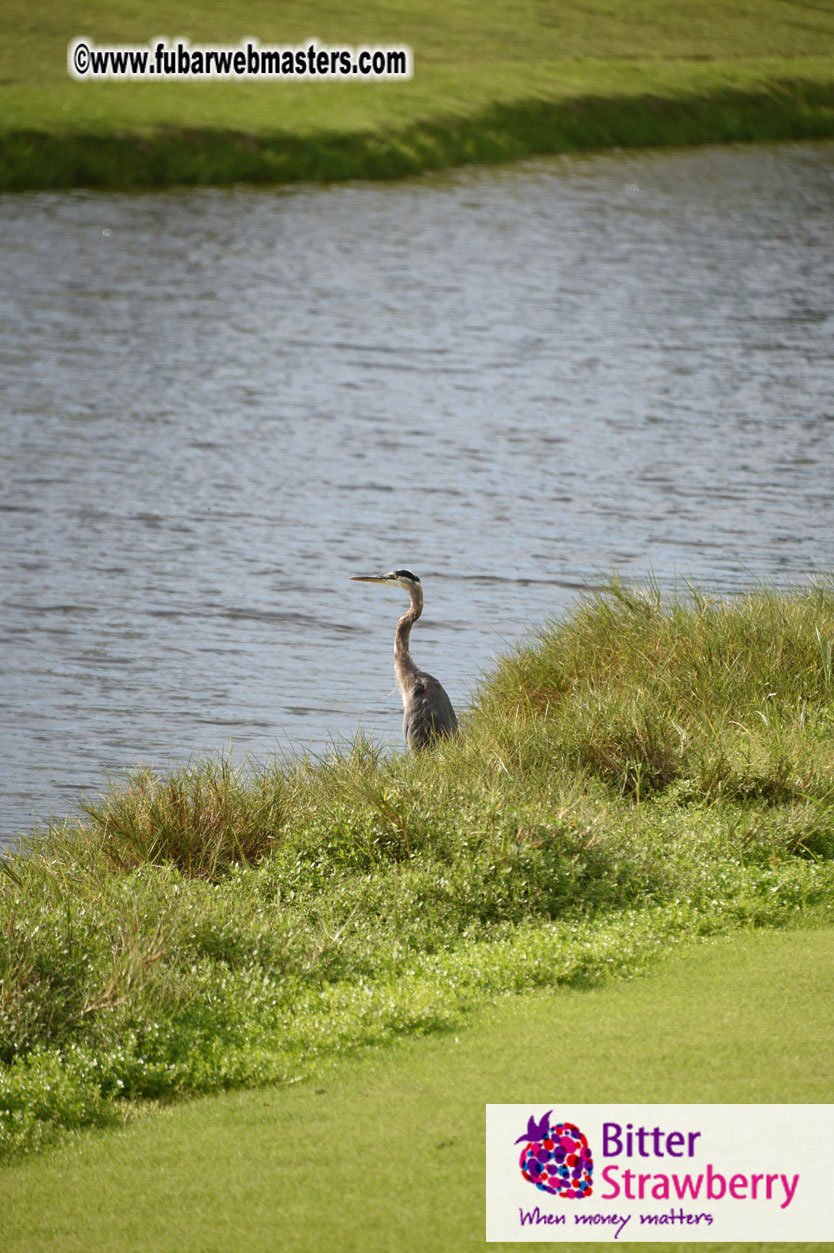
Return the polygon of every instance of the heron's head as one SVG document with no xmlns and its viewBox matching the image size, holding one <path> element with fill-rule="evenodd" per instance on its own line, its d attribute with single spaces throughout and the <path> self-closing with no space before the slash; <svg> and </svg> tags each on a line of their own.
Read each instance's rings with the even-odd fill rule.
<svg viewBox="0 0 834 1253">
<path fill-rule="evenodd" d="M 398 569 L 379 576 L 350 576 L 355 581 L 361 581 L 385 584 L 389 586 L 402 588 L 410 592 L 414 589 L 420 587 L 420 578 L 407 569 Z"/>
</svg>

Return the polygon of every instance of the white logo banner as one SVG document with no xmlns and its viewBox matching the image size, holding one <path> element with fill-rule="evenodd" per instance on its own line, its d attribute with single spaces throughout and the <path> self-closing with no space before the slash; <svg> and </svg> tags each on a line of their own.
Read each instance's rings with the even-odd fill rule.
<svg viewBox="0 0 834 1253">
<path fill-rule="evenodd" d="M 826 1242 L 834 1240 L 834 1105 L 562 1105 L 552 1101 L 533 1105 L 486 1105 L 486 1241 L 643 1242 Z"/>
</svg>

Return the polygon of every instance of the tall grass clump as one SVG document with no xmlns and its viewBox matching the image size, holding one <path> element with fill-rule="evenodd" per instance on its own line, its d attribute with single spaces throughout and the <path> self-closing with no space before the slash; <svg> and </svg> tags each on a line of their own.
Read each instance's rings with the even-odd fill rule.
<svg viewBox="0 0 834 1253">
<path fill-rule="evenodd" d="M 615 585 L 607 595 L 588 598 L 564 624 L 551 626 L 533 643 L 504 660 L 483 695 L 480 712 L 488 721 L 502 714 L 540 724 L 550 758 L 561 770 L 584 769 L 620 792 L 639 798 L 685 782 L 702 798 L 761 796 L 775 801 L 830 800 L 834 785 L 832 749 L 834 590 L 828 583 L 790 596 L 765 588 L 737 600 L 712 599 L 696 592 L 665 605 L 656 586 L 641 591 Z"/>
<path fill-rule="evenodd" d="M 166 775 L 136 773 L 88 806 L 83 821 L 44 833 L 22 854 L 0 864 L 0 1151 L 11 1153 L 43 1144 L 60 1131 L 119 1119 L 140 1102 L 232 1086 L 295 1079 L 335 1052 L 407 1032 L 437 1030 L 482 997 L 538 985 L 589 984 L 611 973 L 631 974 L 675 939 L 755 926 L 796 924 L 831 914 L 834 884 L 834 587 L 825 583 L 792 593 L 763 589 L 730 601 L 691 593 L 665 602 L 656 589 L 613 588 L 587 599 L 501 663 L 477 695 L 461 737 L 421 756 L 387 755 L 363 740 L 320 761 L 300 759 L 241 773 L 224 760 L 199 763 Z"/>
<path fill-rule="evenodd" d="M 183 768 L 163 778 L 147 770 L 131 776 L 125 787 L 113 790 L 105 799 L 86 803 L 85 810 L 95 829 L 99 832 L 104 856 L 117 868 L 125 871 L 147 863 L 170 863 L 192 877 L 214 878 L 236 863 L 256 863 L 267 851 L 281 823 L 283 792 L 281 776 L 259 777 L 253 784 L 245 785 L 226 759 Z"/>
</svg>

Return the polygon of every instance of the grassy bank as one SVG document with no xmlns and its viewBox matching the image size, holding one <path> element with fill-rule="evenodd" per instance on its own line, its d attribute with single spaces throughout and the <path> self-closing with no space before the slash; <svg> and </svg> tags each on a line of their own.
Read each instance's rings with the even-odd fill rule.
<svg viewBox="0 0 834 1253">
<path fill-rule="evenodd" d="M 542 1056 L 563 1056 L 567 1023 L 576 1064 L 559 1069 L 559 1102 L 758 1103 L 826 1102 L 834 1079 L 834 930 L 752 935 L 685 947 L 648 978 L 591 991 L 549 990 L 506 999 L 476 1014 L 467 1029 L 371 1050 L 325 1067 L 311 1083 L 216 1097 L 168 1110 L 114 1135 L 97 1136 L 3 1170 L 0 1242 L 5 1253 L 124 1253 L 203 1253 L 206 1249 L 307 1252 L 321 1249 L 323 1230 L 342 1253 L 483 1249 L 484 1102 L 552 1102 L 553 1076 L 542 1069 Z M 697 1246 L 705 1253 L 725 1253 L 750 1246 L 710 1243 Z M 324 1128 L 337 1128 L 332 1151 L 319 1153 Z M 659 1253 L 688 1247 L 663 1243 L 650 1246 Z M 775 1242 L 772 1253 L 798 1247 Z M 611 1241 L 583 1249 L 611 1248 Z"/>
<path fill-rule="evenodd" d="M 326 763 L 295 762 L 242 779 L 221 762 L 186 769 L 167 778 L 142 774 L 97 802 L 80 830 L 53 831 L 27 856 L 12 860 L 0 877 L 0 1138 L 7 1153 L 35 1147 L 67 1129 L 118 1121 L 137 1102 L 242 1085 L 295 1080 L 328 1056 L 365 1044 L 451 1025 L 467 1009 L 495 993 L 555 985 L 581 986 L 642 969 L 660 951 L 683 937 L 830 918 L 834 904 L 834 586 L 828 584 L 792 594 L 763 591 L 726 604 L 696 596 L 664 605 L 656 594 L 618 589 L 580 604 L 566 621 L 505 661 L 481 691 L 461 739 L 421 758 L 384 758 L 365 743 Z"/>
<path fill-rule="evenodd" d="M 264 0 L 248 5 L 243 29 L 239 10 L 227 0 L 201 15 L 180 0 L 167 4 L 88 3 L 83 14 L 63 0 L 44 10 L 10 0 L 0 13 L 0 188 L 102 187 L 394 177 L 463 163 L 504 161 L 528 155 L 604 147 L 821 137 L 834 135 L 834 14 L 821 7 L 798 10 L 789 0 L 713 0 L 694 9 L 683 0 L 635 0 L 630 5 L 520 4 L 509 9 L 496 0 L 450 7 L 423 0 L 395 12 L 374 0 L 360 6 L 291 2 L 277 10 Z M 75 83 L 65 73 L 68 39 L 83 34 L 99 43 L 146 43 L 160 35 L 185 36 L 196 42 L 234 43 L 253 34 L 264 44 L 296 44 L 314 36 L 329 44 L 409 44 L 415 52 L 415 79 L 397 83 Z"/>
</svg>

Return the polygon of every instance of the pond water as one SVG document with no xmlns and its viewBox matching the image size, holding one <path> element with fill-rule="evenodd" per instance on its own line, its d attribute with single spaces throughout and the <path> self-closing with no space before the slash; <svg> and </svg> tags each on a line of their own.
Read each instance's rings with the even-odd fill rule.
<svg viewBox="0 0 834 1253">
<path fill-rule="evenodd" d="M 399 744 L 401 715 L 390 654 L 402 594 L 347 581 L 350 574 L 407 566 L 422 576 L 427 606 L 411 640 L 417 662 L 439 676 L 460 709 L 494 656 L 611 572 L 733 592 L 760 578 L 786 585 L 831 569 L 834 514 L 834 144 L 720 148 L 552 159 L 391 184 L 281 190 L 206 190 L 138 195 L 59 194 L 0 197 L 0 368 L 2 372 L 2 644 L 0 840 L 76 805 L 130 765 L 171 766 L 220 749 L 241 762 L 352 736 L 359 725 L 385 744 Z"/>
</svg>

